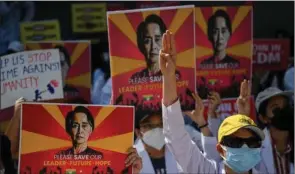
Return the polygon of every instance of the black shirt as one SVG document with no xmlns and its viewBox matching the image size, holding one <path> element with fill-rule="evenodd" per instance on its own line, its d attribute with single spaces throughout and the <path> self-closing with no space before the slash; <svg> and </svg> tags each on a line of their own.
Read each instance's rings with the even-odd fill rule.
<svg viewBox="0 0 295 174">
<path fill-rule="evenodd" d="M 165 156 L 161 158 L 150 158 L 154 168 L 155 172 L 155 174 L 167 174 L 166 168 L 165 157 Z"/>
</svg>

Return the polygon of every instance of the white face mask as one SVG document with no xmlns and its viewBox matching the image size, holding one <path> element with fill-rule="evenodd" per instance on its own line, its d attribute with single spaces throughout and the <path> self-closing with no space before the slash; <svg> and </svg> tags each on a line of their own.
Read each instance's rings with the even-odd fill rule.
<svg viewBox="0 0 295 174">
<path fill-rule="evenodd" d="M 164 138 L 165 138 L 163 134 L 163 129 L 161 128 L 155 128 L 153 129 L 152 129 L 148 131 L 143 134 L 143 138 L 142 138 L 144 142 L 145 143 L 150 146 L 158 150 L 161 150 L 165 144 Z"/>
</svg>

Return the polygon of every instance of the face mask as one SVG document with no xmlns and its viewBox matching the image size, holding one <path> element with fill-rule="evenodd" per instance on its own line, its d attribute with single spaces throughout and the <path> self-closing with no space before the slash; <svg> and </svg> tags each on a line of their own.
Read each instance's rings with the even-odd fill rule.
<svg viewBox="0 0 295 174">
<path fill-rule="evenodd" d="M 287 131 L 292 130 L 293 132 L 294 122 L 294 117 L 293 113 L 294 109 L 292 107 L 286 106 L 288 107 L 280 108 L 275 108 L 273 111 L 274 116 L 271 119 L 271 125 L 278 129 L 283 131 Z"/>
<path fill-rule="evenodd" d="M 250 148 L 245 144 L 240 148 L 229 148 L 231 147 L 222 146 L 222 147 L 226 152 L 226 157 L 222 157 L 224 158 L 224 163 L 234 171 L 238 173 L 241 173 L 249 171 L 251 169 L 261 161 L 261 157 L 260 153 L 261 149 L 259 148 Z"/>
<path fill-rule="evenodd" d="M 150 146 L 158 150 L 161 150 L 163 147 L 165 143 L 164 139 L 163 130 L 162 128 L 155 128 L 153 129 L 148 131 L 143 134 L 143 138 L 142 138 L 144 142 L 145 143 Z"/>
</svg>

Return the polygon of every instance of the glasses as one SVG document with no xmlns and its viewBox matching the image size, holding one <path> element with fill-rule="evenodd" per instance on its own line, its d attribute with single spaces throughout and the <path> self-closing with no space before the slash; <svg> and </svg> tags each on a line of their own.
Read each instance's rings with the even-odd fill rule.
<svg viewBox="0 0 295 174">
<path fill-rule="evenodd" d="M 243 138 L 228 136 L 224 136 L 221 142 L 222 145 L 232 148 L 241 148 L 245 143 L 250 148 L 260 148 L 262 144 L 261 140 L 257 137 Z"/>
<path fill-rule="evenodd" d="M 140 127 L 144 129 L 150 129 L 159 128 L 163 128 L 163 123 L 154 124 L 150 123 L 143 123 L 145 124 L 141 124 Z"/>
</svg>

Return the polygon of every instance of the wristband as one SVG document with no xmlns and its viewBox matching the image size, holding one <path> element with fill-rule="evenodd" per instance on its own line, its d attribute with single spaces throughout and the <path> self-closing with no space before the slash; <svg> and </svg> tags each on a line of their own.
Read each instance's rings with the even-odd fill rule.
<svg viewBox="0 0 295 174">
<path fill-rule="evenodd" d="M 201 126 L 199 126 L 199 129 L 201 129 L 208 126 L 208 123 L 205 124 Z"/>
</svg>

